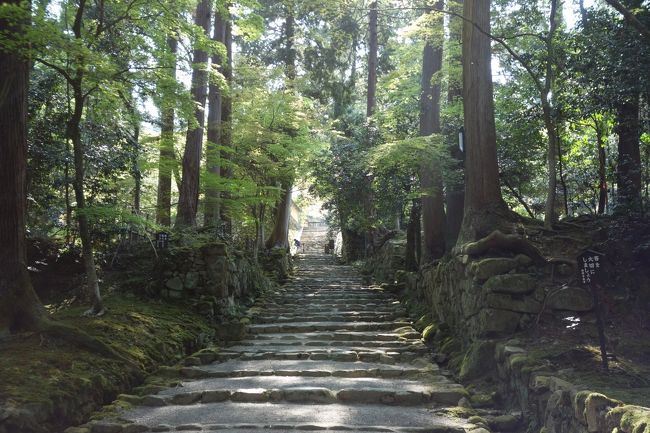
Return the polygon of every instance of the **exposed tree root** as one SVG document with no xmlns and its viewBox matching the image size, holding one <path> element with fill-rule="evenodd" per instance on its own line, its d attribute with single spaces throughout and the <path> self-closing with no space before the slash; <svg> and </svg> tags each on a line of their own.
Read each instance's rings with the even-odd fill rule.
<svg viewBox="0 0 650 433">
<path fill-rule="evenodd" d="M 462 254 L 473 256 L 481 255 L 491 249 L 504 250 L 516 253 L 520 253 L 530 257 L 536 264 L 544 264 L 548 263 L 547 259 L 542 255 L 538 248 L 528 241 L 516 235 L 504 235 L 500 230 L 495 230 L 486 237 L 474 242 L 463 245 L 460 250 Z"/>
</svg>

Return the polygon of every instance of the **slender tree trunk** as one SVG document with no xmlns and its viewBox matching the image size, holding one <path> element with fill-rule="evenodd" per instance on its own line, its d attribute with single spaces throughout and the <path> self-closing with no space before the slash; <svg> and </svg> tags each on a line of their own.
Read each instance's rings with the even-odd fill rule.
<svg viewBox="0 0 650 433">
<path fill-rule="evenodd" d="M 84 313 L 90 315 L 103 315 L 104 310 L 99 288 L 89 223 L 88 219 L 84 189 L 84 177 L 85 173 L 84 150 L 80 128 L 85 102 L 82 85 L 84 77 L 84 58 L 78 58 L 75 75 L 68 81 L 73 93 L 73 109 L 72 114 L 66 125 L 66 139 L 72 142 L 75 173 L 73 185 L 76 202 L 76 213 L 80 238 L 82 245 L 82 257 L 85 271 L 87 292 L 92 304 L 91 308 Z M 86 1 L 80 0 L 78 6 L 72 30 L 76 40 L 81 42 L 83 19 Z"/>
<path fill-rule="evenodd" d="M 45 311 L 33 289 L 27 270 L 25 241 L 26 203 L 27 119 L 27 94 L 29 79 L 29 61 L 14 52 L 0 50 L 0 98 L 0 168 L 0 245 L 0 338 L 14 331 L 35 329 L 45 316 Z M 22 25 L 0 20 L 0 33 L 23 34 Z M 4 2 L 19 5 L 19 0 Z"/>
<path fill-rule="evenodd" d="M 230 93 L 222 94 L 221 111 L 221 142 L 224 148 L 232 149 L 232 100 Z M 223 65 L 223 74 L 229 87 L 232 88 L 232 25 L 229 11 L 224 17 L 225 23 L 225 43 L 227 55 Z M 221 192 L 221 205 L 220 207 L 221 219 L 224 229 L 224 234 L 228 236 L 232 235 L 232 221 L 229 210 L 225 201 L 230 198 L 230 192 Z M 220 169 L 222 178 L 233 178 L 232 170 L 227 163 L 230 158 L 229 153 L 225 152 L 221 154 L 221 165 Z"/>
<path fill-rule="evenodd" d="M 445 252 L 445 218 L 442 176 L 440 163 L 427 161 L 421 165 L 419 175 L 422 194 L 422 215 L 424 246 L 423 258 L 425 263 L 440 258 Z M 442 41 L 427 41 L 424 48 L 421 81 L 420 108 L 420 122 L 419 131 L 421 136 L 427 136 L 440 133 L 440 104 L 441 90 L 439 81 L 433 82 L 434 77 L 442 68 Z M 435 22 L 438 30 L 442 30 L 443 24 L 442 16 L 438 16 Z M 441 9 L 444 3 L 440 0 L 435 4 L 434 9 Z"/>
<path fill-rule="evenodd" d="M 133 210 L 136 215 L 140 215 L 141 207 L 142 174 L 139 163 L 140 153 L 140 142 L 139 144 L 140 129 L 139 120 L 135 120 L 138 122 L 134 125 L 133 140 L 133 144 L 134 148 L 132 165 L 133 165 L 134 190 L 133 203 Z"/>
<path fill-rule="evenodd" d="M 489 37 L 476 28 L 472 23 L 476 23 L 482 30 L 490 32 L 490 0 L 464 0 L 464 15 L 467 20 L 463 25 L 463 87 L 466 167 L 465 176 L 465 201 L 463 222 L 458 242 L 463 243 L 485 236 L 497 228 L 502 229 L 508 216 L 508 210 L 502 198 L 500 189 L 496 147 L 496 136 L 491 65 L 491 49 Z"/>
<path fill-rule="evenodd" d="M 195 124 L 190 124 L 187 131 L 186 142 L 183 160 L 183 169 L 176 225 L 183 227 L 195 227 L 198 206 L 200 167 L 205 117 L 205 107 L 207 94 L 208 74 L 208 55 L 203 49 L 195 49 L 193 55 L 193 68 L 191 92 L 193 100 L 196 105 L 194 116 Z M 209 35 L 212 2 L 208 0 L 201 0 L 197 6 L 195 17 L 195 24 L 203 29 L 206 35 Z"/>
<path fill-rule="evenodd" d="M 289 243 L 288 239 L 290 216 L 291 216 L 292 200 L 291 194 L 292 194 L 291 184 L 283 185 L 283 189 L 280 201 L 276 210 L 275 222 L 273 230 L 266 244 L 267 249 L 276 248 L 289 248 Z"/>
<path fill-rule="evenodd" d="M 157 199 L 156 210 L 156 222 L 161 225 L 166 226 L 171 226 L 172 175 L 176 160 L 174 149 L 174 133 L 175 115 L 174 104 L 171 100 L 172 95 L 165 93 L 172 93 L 163 91 L 169 87 L 167 83 L 162 90 L 163 98 L 160 109 L 161 113 L 161 130 L 159 154 Z M 168 36 L 167 41 L 171 61 L 169 65 L 170 69 L 168 80 L 175 81 L 176 77 L 176 65 L 177 39 Z"/>
<path fill-rule="evenodd" d="M 558 162 L 559 178 L 563 193 L 563 202 L 565 215 L 568 217 L 569 215 L 569 205 L 568 207 L 569 199 L 569 194 L 567 184 L 565 179 L 563 159 L 562 149 L 562 145 L 561 136 L 558 130 L 557 137 L 557 148 Z"/>
<path fill-rule="evenodd" d="M 220 196 L 219 188 L 217 184 L 221 176 L 220 159 L 220 151 L 218 146 L 221 144 L 222 98 L 222 91 L 217 83 L 211 81 L 209 87 L 208 102 L 209 110 L 207 124 L 207 144 L 206 155 L 207 175 L 205 199 L 204 225 L 207 226 L 217 227 L 221 225 Z M 213 36 L 211 40 L 225 44 L 226 30 L 226 24 L 221 13 L 217 10 L 215 14 Z M 218 71 L 223 74 L 224 70 L 224 64 L 229 60 L 220 58 L 215 54 L 212 58 L 212 65 L 219 65 Z"/>
<path fill-rule="evenodd" d="M 617 181 L 619 194 L 616 209 L 616 213 L 637 213 L 641 211 L 641 161 L 639 143 L 640 128 L 639 117 L 640 109 L 639 96 L 635 95 L 619 105 L 617 111 L 617 131 L 619 139 L 618 148 Z"/>
<path fill-rule="evenodd" d="M 375 0 L 370 3 L 369 10 L 369 30 L 368 53 L 368 70 L 367 93 L 367 117 L 371 117 L 374 113 L 376 102 L 377 69 L 378 59 L 378 4 L 377 0 Z"/>
<path fill-rule="evenodd" d="M 412 203 L 409 220 L 407 227 L 407 236 L 405 260 L 405 270 L 410 271 L 417 271 L 419 267 L 419 255 L 418 250 L 419 246 L 418 239 L 418 235 L 420 231 L 420 220 L 421 216 L 420 207 L 420 200 L 414 199 Z"/>
<path fill-rule="evenodd" d="M 67 124 L 67 138 L 72 142 L 75 168 L 74 188 L 76 203 L 76 210 L 78 225 L 82 246 L 82 257 L 85 271 L 87 291 L 92 303 L 91 307 L 85 314 L 99 315 L 103 314 L 104 310 L 99 288 L 89 223 L 84 188 L 85 167 L 84 158 L 84 149 L 81 137 L 80 125 L 85 101 L 81 87 L 83 72 L 78 69 L 77 76 L 71 84 L 74 96 L 74 104 L 73 113 Z"/>
<path fill-rule="evenodd" d="M 607 183 L 606 176 L 606 154 L 605 143 L 603 137 L 603 133 L 596 119 L 594 119 L 595 128 L 597 141 L 598 153 L 599 167 L 598 171 L 599 175 L 599 197 L 597 213 L 601 215 L 605 213 L 608 199 Z"/>
<path fill-rule="evenodd" d="M 459 234 L 463 218 L 464 196 L 464 156 L 455 140 L 450 145 L 450 154 L 454 162 L 453 167 L 460 172 L 461 178 L 459 182 L 451 182 L 446 185 L 446 230 L 447 250 L 455 245 Z M 462 43 L 462 19 L 452 16 L 450 19 L 449 41 L 450 45 L 457 44 L 459 48 Z M 453 104 L 462 99 L 462 83 L 449 77 L 450 81 L 447 96 L 449 104 Z M 462 65 L 462 57 L 460 53 L 449 57 L 452 68 L 457 65 Z M 455 5 L 450 4 L 450 8 L 462 12 L 463 0 L 454 0 Z"/>
<path fill-rule="evenodd" d="M 555 77 L 555 72 L 553 66 L 553 60 L 555 48 L 554 43 L 554 38 L 556 30 L 558 26 L 557 13 L 557 0 L 551 0 L 551 8 L 549 24 L 549 31 L 546 40 L 547 53 L 545 83 L 541 97 L 544 121 L 548 137 L 547 150 L 548 179 L 547 194 L 544 223 L 546 229 L 551 229 L 557 218 L 555 207 L 557 192 L 557 170 L 558 154 L 557 118 L 554 112 L 549 98 L 550 94 L 554 89 Z"/>
</svg>

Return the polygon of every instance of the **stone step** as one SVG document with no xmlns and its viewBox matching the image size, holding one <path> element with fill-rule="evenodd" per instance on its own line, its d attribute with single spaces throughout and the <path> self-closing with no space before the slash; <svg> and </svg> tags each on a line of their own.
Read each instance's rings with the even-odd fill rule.
<svg viewBox="0 0 650 433">
<path fill-rule="evenodd" d="M 309 347 L 333 348 L 348 347 L 387 349 L 407 349 L 411 348 L 419 350 L 426 349 L 421 340 L 387 341 L 381 341 L 367 340 L 363 341 L 347 340 L 342 341 L 338 340 L 306 340 L 284 339 L 276 339 L 268 340 L 254 339 L 252 340 L 243 340 L 238 342 L 238 345 L 259 348 L 264 348 L 274 346 Z"/>
<path fill-rule="evenodd" d="M 349 341 L 401 341 L 416 342 L 413 340 L 419 340 L 419 333 L 405 329 L 404 332 L 397 333 L 393 332 L 353 331 L 309 332 L 293 333 L 289 334 L 285 333 L 262 333 L 251 335 L 256 340 L 272 340 L 276 339 L 293 340 L 326 340 Z"/>
<path fill-rule="evenodd" d="M 170 405 L 186 405 L 198 403 L 211 403 L 223 401 L 250 402 L 260 403 L 267 402 L 284 402 L 310 404 L 316 403 L 329 404 L 338 402 L 360 404 L 379 404 L 408 406 L 432 403 L 456 405 L 467 394 L 462 386 L 450 382 L 443 376 L 430 374 L 417 380 L 370 378 L 312 377 L 278 376 L 265 376 L 214 378 L 183 382 L 180 386 L 163 391 L 154 396 L 146 396 L 143 403 L 151 406 Z"/>
<path fill-rule="evenodd" d="M 432 408 L 422 407 L 406 407 L 379 405 L 342 404 L 338 403 L 319 405 L 280 403 L 250 403 L 226 401 L 227 402 L 153 407 L 138 407 L 120 413 L 120 418 L 145 426 L 153 431 L 162 431 L 177 430 L 181 427 L 196 425 L 195 431 L 211 431 L 215 430 L 240 432 L 239 427 L 257 430 L 268 429 L 272 426 L 288 426 L 287 430 L 313 430 L 317 429 L 374 431 L 378 428 L 400 428 L 404 429 L 415 428 L 421 429 L 412 431 L 446 433 L 463 433 L 475 427 L 463 420 L 436 414 Z M 184 431 L 193 431 L 190 427 Z"/>
<path fill-rule="evenodd" d="M 324 350 L 315 348 L 310 350 L 304 349 L 292 349 L 286 346 L 284 350 L 252 350 L 244 348 L 239 351 L 234 351 L 230 348 L 217 354 L 216 357 L 218 361 L 223 361 L 236 359 L 241 360 L 316 360 L 333 361 L 354 362 L 358 361 L 367 362 L 376 362 L 386 364 L 406 363 L 411 362 L 423 356 L 424 352 L 407 351 L 401 352 L 389 348 L 389 351 L 379 350 L 371 350 L 367 349 L 354 351 L 350 350 Z"/>
<path fill-rule="evenodd" d="M 334 301 L 301 299 L 300 302 L 294 301 L 290 301 L 256 303 L 255 306 L 266 309 L 278 307 L 287 308 L 301 308 L 307 305 L 313 307 L 339 308 L 343 307 L 351 309 L 359 309 L 367 311 L 375 311 L 376 308 L 384 308 L 401 306 L 400 301 L 382 302 L 351 302 L 346 300 Z"/>
<path fill-rule="evenodd" d="M 349 377 L 411 378 L 440 371 L 438 366 L 422 359 L 416 359 L 414 363 L 392 364 L 365 362 L 353 362 L 302 360 L 258 360 L 248 361 L 234 360 L 211 364 L 184 368 L 180 371 L 182 376 L 188 378 L 226 377 L 263 376 L 274 375 L 280 376 Z"/>
<path fill-rule="evenodd" d="M 289 333 L 302 332 L 346 330 L 353 331 L 380 331 L 393 330 L 411 325 L 411 323 L 406 321 L 400 322 L 396 321 L 376 322 L 323 322 L 314 321 L 312 322 L 299 322 L 276 324 L 253 324 L 248 327 L 249 332 L 254 334 L 265 333 Z"/>
<path fill-rule="evenodd" d="M 393 320 L 404 321 L 408 320 L 398 313 L 385 314 L 369 313 L 361 313 L 355 312 L 353 314 L 342 312 L 340 313 L 317 313 L 306 315 L 304 313 L 292 315 L 288 314 L 280 315 L 260 315 L 253 318 L 255 323 L 280 323 L 315 320 L 320 321 L 345 322 L 362 321 L 389 321 Z"/>
<path fill-rule="evenodd" d="M 369 313 L 382 314 L 391 314 L 406 315 L 406 311 L 403 306 L 395 307 L 379 307 L 371 309 L 359 308 L 333 307 L 315 306 L 289 307 L 276 305 L 276 306 L 261 308 L 257 307 L 260 314 L 273 315 L 290 314 L 294 314 L 297 312 L 304 314 L 321 314 L 329 312 L 332 314 L 346 313 L 355 314 L 365 314 Z"/>
</svg>

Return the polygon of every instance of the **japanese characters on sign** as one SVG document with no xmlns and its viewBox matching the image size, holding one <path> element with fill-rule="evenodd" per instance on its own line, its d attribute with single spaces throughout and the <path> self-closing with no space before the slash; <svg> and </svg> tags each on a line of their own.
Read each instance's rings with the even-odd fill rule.
<svg viewBox="0 0 650 433">
<path fill-rule="evenodd" d="M 600 276 L 603 268 L 603 254 L 595 251 L 587 250 L 578 257 L 578 264 L 579 280 L 583 285 L 587 286 L 597 282 L 600 280 Z"/>
<path fill-rule="evenodd" d="M 156 234 L 156 247 L 162 249 L 164 249 L 168 247 L 169 241 L 169 234 L 164 232 L 160 232 Z"/>
</svg>

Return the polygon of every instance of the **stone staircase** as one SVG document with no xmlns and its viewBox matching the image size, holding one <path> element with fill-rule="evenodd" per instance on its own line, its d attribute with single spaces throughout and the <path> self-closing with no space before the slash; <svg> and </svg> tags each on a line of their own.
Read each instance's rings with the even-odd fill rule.
<svg viewBox="0 0 650 433">
<path fill-rule="evenodd" d="M 199 352 L 197 365 L 184 367 L 181 372 L 186 379 L 177 387 L 169 388 L 139 400 L 139 406 L 119 414 L 120 422 L 94 422 L 89 425 L 91 433 L 126 433 L 174 431 L 199 432 L 273 433 L 318 431 L 339 432 L 359 432 L 484 433 L 488 431 L 461 419 L 446 415 L 445 409 L 456 406 L 467 393 L 464 388 L 442 375 L 408 319 L 402 306 L 392 295 L 378 288 L 361 286 L 359 277 L 352 268 L 333 264 L 330 257 L 319 255 L 303 255 L 299 271 L 286 285 L 260 298 L 250 312 L 255 321 L 249 328 L 246 338 L 220 351 Z"/>
<path fill-rule="evenodd" d="M 326 226 L 316 227 L 311 227 L 307 226 L 302 230 L 301 239 L 302 247 L 299 253 L 303 254 L 316 255 L 323 254 L 328 240 L 327 236 L 328 234 L 328 229 Z"/>
</svg>

